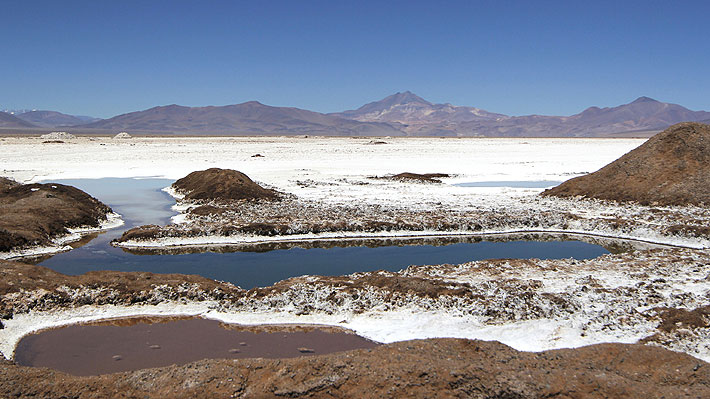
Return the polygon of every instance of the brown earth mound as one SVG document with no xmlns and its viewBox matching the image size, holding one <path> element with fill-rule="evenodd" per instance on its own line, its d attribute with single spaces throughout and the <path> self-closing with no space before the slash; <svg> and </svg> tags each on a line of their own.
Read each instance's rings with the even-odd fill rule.
<svg viewBox="0 0 710 399">
<path fill-rule="evenodd" d="M 434 173 L 420 174 L 408 172 L 404 172 L 391 176 L 391 179 L 400 180 L 419 181 L 423 182 L 442 183 L 438 178 L 442 178 L 449 177 L 449 174 L 439 173 Z"/>
<path fill-rule="evenodd" d="M 21 184 L 11 179 L 6 178 L 4 177 L 0 177 L 0 192 L 3 192 L 19 185 Z"/>
<path fill-rule="evenodd" d="M 263 188 L 254 182 L 247 176 L 241 172 L 229 169 L 211 168 L 206 170 L 193 172 L 181 179 L 173 183 L 173 187 L 180 192 L 185 194 L 185 199 L 192 200 L 222 201 L 239 200 L 276 200 L 280 198 L 280 194 L 277 191 Z"/>
<path fill-rule="evenodd" d="M 98 227 L 101 221 L 106 220 L 106 214 L 112 212 L 110 208 L 86 193 L 74 187 L 54 183 L 21 185 L 10 180 L 2 178 L 0 182 L 0 251 L 9 251 L 17 248 L 38 245 L 48 245 L 52 238 L 68 233 L 67 228 L 73 228 L 83 226 Z"/>
<path fill-rule="evenodd" d="M 90 271 L 80 275 L 66 275 L 45 267 L 37 265 L 32 265 L 20 262 L 0 260 L 0 296 L 22 291 L 28 291 L 40 289 L 49 292 L 55 291 L 59 288 L 64 287 L 76 288 L 83 287 L 102 287 L 107 288 L 121 295 L 138 295 L 147 291 L 157 285 L 176 286 L 183 284 L 197 284 L 206 291 L 221 289 L 229 290 L 236 289 L 230 284 L 220 282 L 196 275 L 176 274 L 156 274 L 148 272 L 121 272 L 104 270 L 100 271 Z M 0 309 L 3 303 L 0 299 Z"/>
<path fill-rule="evenodd" d="M 679 123 L 650 138 L 647 142 L 596 172 L 569 180 L 554 188 L 544 191 L 542 195 L 565 197 L 581 196 L 616 201 L 633 201 L 646 205 L 658 204 L 663 205 L 710 204 L 710 125 L 698 123 Z"/>
<path fill-rule="evenodd" d="M 103 398 L 115 397 L 138 398 L 255 398 L 278 397 L 303 398 L 421 398 L 425 397 L 511 399 L 546 398 L 710 398 L 710 365 L 693 357 L 659 348 L 640 345 L 604 344 L 574 349 L 555 350 L 535 353 L 517 351 L 500 343 L 457 339 L 430 339 L 395 343 L 372 349 L 358 350 L 327 355 L 286 359 L 205 360 L 180 366 L 172 366 L 91 377 L 77 377 L 47 369 L 23 367 L 0 361 L 0 397 L 30 398 L 42 397 Z"/>
</svg>

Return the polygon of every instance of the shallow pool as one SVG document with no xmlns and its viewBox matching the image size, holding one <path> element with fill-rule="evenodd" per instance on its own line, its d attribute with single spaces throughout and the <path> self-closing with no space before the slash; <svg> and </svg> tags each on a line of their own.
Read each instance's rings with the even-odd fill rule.
<svg viewBox="0 0 710 399">
<path fill-rule="evenodd" d="M 293 326 L 265 326 L 249 327 L 223 324 L 217 321 L 197 318 L 171 320 L 149 319 L 130 319 L 116 320 L 90 325 L 74 325 L 43 331 L 23 337 L 15 350 L 15 362 L 23 366 L 46 367 L 76 375 L 94 375 L 187 363 L 207 358 L 285 358 L 314 355 L 365 348 L 373 348 L 379 344 L 356 335 L 335 329 Z"/>
</svg>

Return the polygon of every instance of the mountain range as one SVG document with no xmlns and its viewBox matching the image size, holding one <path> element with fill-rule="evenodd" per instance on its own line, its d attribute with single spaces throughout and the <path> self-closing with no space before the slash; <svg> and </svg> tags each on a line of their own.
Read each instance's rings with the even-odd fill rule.
<svg viewBox="0 0 710 399">
<path fill-rule="evenodd" d="M 0 127 L 16 128 L 39 127 L 68 127 L 81 125 L 99 120 L 98 118 L 70 115 L 54 111 L 24 110 L 20 112 L 14 111 L 8 111 L 0 112 Z"/>
<path fill-rule="evenodd" d="M 100 119 L 91 117 L 70 115 L 54 111 L 41 111 L 36 110 L 15 115 L 19 118 L 36 126 L 49 127 L 76 126 L 96 121 Z"/>
<path fill-rule="evenodd" d="M 0 112 L 0 127 L 5 128 L 23 128 L 34 127 L 34 125 L 19 118 L 12 114 L 4 112 Z"/>
<path fill-rule="evenodd" d="M 364 105 L 358 109 L 326 114 L 290 107 L 272 107 L 255 101 L 224 106 L 188 107 L 176 105 L 161 106 L 100 120 L 63 114 L 51 111 L 34 111 L 13 115 L 0 112 L 0 128 L 51 127 L 68 127 L 96 131 L 115 131 L 194 134 L 373 136 L 541 137 L 591 137 L 617 135 L 632 132 L 660 131 L 673 124 L 686 121 L 710 121 L 710 112 L 690 110 L 679 105 L 661 102 L 647 97 L 641 97 L 630 103 L 607 108 L 592 107 L 572 116 L 546 116 L 542 115 L 510 116 L 471 107 L 432 103 L 406 90 Z"/>
<path fill-rule="evenodd" d="M 647 97 L 641 97 L 628 104 L 605 108 L 591 107 L 578 114 L 570 116 L 546 116 L 540 115 L 518 116 L 510 116 L 494 113 L 471 107 L 454 106 L 450 104 L 433 104 L 409 92 L 393 94 L 380 101 L 367 104 L 358 109 L 331 114 L 356 120 L 372 122 L 377 121 L 395 124 L 408 135 L 421 136 L 486 136 L 495 137 L 534 136 L 579 137 L 606 135 L 614 133 L 661 130 L 673 124 L 684 121 L 698 121 L 710 119 L 710 112 L 689 110 L 679 105 L 660 102 Z"/>
<path fill-rule="evenodd" d="M 352 136 L 404 135 L 404 132 L 387 123 L 377 122 L 362 122 L 296 108 L 268 106 L 255 101 L 240 104 L 223 106 L 189 107 L 173 105 L 155 107 L 144 111 L 134 112 L 87 124 L 82 127 L 90 128 L 135 131 L 162 131 L 188 133 L 206 133 L 252 135 L 327 135 Z"/>
</svg>

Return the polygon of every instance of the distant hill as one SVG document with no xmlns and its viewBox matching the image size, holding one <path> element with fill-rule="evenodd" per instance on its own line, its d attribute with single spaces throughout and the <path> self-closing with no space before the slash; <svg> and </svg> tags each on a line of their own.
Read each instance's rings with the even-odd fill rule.
<svg viewBox="0 0 710 399">
<path fill-rule="evenodd" d="M 608 131 L 622 131 L 664 129 L 676 123 L 687 121 L 698 121 L 710 118 L 710 112 L 700 111 L 693 111 L 676 104 L 665 103 L 646 97 L 640 97 L 631 103 L 611 108 L 603 108 L 591 107 L 579 114 L 570 117 L 567 122 L 570 133 L 583 132 L 587 134 L 591 132 L 601 133 L 602 129 Z"/>
<path fill-rule="evenodd" d="M 4 112 L 0 112 L 0 128 L 20 128 L 35 127 L 34 125 L 19 118 L 11 114 Z"/>
<path fill-rule="evenodd" d="M 89 117 L 69 115 L 54 111 L 41 110 L 43 111 L 31 111 L 15 115 L 19 118 L 37 126 L 46 127 L 74 126 L 96 121 L 99 119 Z"/>
<path fill-rule="evenodd" d="M 457 126 L 464 122 L 484 122 L 488 123 L 510 118 L 506 115 L 489 112 L 478 108 L 461 106 L 454 106 L 450 104 L 433 104 L 406 90 L 405 92 L 391 95 L 379 101 L 369 103 L 357 109 L 330 114 L 336 116 L 366 122 L 384 122 L 391 123 L 411 135 L 457 135 L 458 131 Z"/>
<path fill-rule="evenodd" d="M 335 136 L 443 136 L 466 137 L 629 137 L 637 135 L 648 137 L 676 123 L 685 122 L 710 121 L 710 112 L 690 110 L 680 105 L 662 102 L 646 97 L 640 97 L 632 102 L 614 107 L 592 107 L 572 116 L 549 116 L 541 115 L 509 116 L 473 107 L 431 103 L 409 91 L 396 93 L 353 110 L 327 114 L 297 108 L 268 106 L 255 101 L 223 106 L 188 107 L 176 105 L 161 106 L 120 115 L 104 120 L 88 117 L 68 115 L 52 111 L 32 111 L 16 115 L 22 122 L 8 120 L 14 116 L 3 112 L 5 120 L 0 120 L 0 128 L 36 127 L 40 128 L 71 127 L 83 132 L 115 132 L 241 135 L 312 135 Z"/>
<path fill-rule="evenodd" d="M 268 106 L 255 101 L 240 104 L 223 106 L 189 107 L 173 105 L 155 107 L 150 109 L 121 115 L 108 119 L 83 125 L 81 127 L 104 129 L 135 131 L 157 131 L 191 133 L 206 133 L 253 135 L 308 135 L 361 136 L 404 135 L 404 132 L 389 124 L 376 122 L 362 122 L 296 108 Z"/>
<path fill-rule="evenodd" d="M 595 136 L 634 131 L 659 131 L 673 124 L 685 121 L 698 121 L 710 118 L 710 112 L 689 110 L 679 105 L 660 102 L 647 97 L 641 97 L 630 103 L 615 107 L 605 108 L 591 107 L 578 114 L 570 116 L 552 116 L 532 115 L 515 117 L 489 112 L 478 108 L 458 106 L 447 104 L 433 104 L 408 91 L 386 97 L 382 100 L 367 104 L 356 110 L 345 111 L 334 115 L 361 121 L 394 123 L 410 135 L 481 136 L 541 136 L 578 137 Z"/>
</svg>

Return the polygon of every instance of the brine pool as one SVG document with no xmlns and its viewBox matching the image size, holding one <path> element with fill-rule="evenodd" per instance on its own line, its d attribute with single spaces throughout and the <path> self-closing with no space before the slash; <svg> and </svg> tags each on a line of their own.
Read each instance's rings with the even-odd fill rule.
<svg viewBox="0 0 710 399">
<path fill-rule="evenodd" d="M 610 241 L 603 246 L 566 235 L 515 235 L 386 240 L 376 239 L 302 243 L 290 248 L 271 245 L 236 251 L 234 247 L 171 250 L 160 253 L 121 249 L 111 246 L 110 242 L 132 227 L 148 224 L 166 225 L 175 213 L 171 208 L 176 201 L 161 189 L 172 184 L 172 180 L 153 178 L 104 178 L 96 179 L 52 180 L 55 182 L 74 186 L 83 190 L 110 206 L 123 217 L 126 225 L 87 237 L 73 245 L 73 250 L 29 261 L 69 275 L 76 275 L 95 270 L 138 271 L 161 273 L 197 274 L 212 279 L 227 281 L 246 289 L 261 286 L 268 286 L 287 278 L 304 275 L 338 275 L 379 270 L 397 271 L 411 265 L 456 263 L 495 258 L 565 258 L 588 259 L 617 250 L 619 243 Z"/>
</svg>

